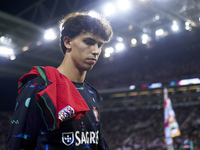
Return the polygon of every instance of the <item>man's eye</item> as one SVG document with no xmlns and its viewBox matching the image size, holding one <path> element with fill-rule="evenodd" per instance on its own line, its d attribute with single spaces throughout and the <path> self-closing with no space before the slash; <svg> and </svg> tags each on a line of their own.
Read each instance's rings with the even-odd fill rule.
<svg viewBox="0 0 200 150">
<path fill-rule="evenodd" d="M 94 44 L 90 41 L 86 41 L 84 42 L 88 45 L 92 45 Z"/>
</svg>

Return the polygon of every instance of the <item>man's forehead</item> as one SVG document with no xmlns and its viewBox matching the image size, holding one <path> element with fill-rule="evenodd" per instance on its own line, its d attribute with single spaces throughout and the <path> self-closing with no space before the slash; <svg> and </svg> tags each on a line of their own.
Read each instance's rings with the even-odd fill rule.
<svg viewBox="0 0 200 150">
<path fill-rule="evenodd" d="M 97 34 L 93 34 L 92 32 L 83 32 L 81 33 L 84 38 L 92 39 L 98 42 L 105 43 L 105 42 L 101 37 L 101 36 Z"/>
</svg>

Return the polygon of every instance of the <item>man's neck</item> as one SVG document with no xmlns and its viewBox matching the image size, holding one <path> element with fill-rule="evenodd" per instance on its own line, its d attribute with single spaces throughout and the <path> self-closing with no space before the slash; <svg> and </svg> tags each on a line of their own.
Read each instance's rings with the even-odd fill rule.
<svg viewBox="0 0 200 150">
<path fill-rule="evenodd" d="M 62 63 L 57 69 L 59 69 L 57 70 L 61 72 L 59 73 L 61 73 L 69 79 L 74 82 L 81 83 L 83 83 L 85 79 L 86 73 L 86 71 L 80 71 L 76 68 L 72 67 L 69 66 L 71 65 L 66 66 Z"/>
</svg>

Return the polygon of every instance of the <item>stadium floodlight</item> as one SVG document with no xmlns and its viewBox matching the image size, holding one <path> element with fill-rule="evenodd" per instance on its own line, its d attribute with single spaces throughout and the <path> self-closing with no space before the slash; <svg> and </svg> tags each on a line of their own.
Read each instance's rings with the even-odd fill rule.
<svg viewBox="0 0 200 150">
<path fill-rule="evenodd" d="M 128 10 L 129 9 L 131 5 L 130 4 L 129 0 L 118 0 L 117 4 L 119 9 L 123 10 L 121 11 Z"/>
<path fill-rule="evenodd" d="M 198 78 L 192 78 L 190 79 L 185 79 L 178 81 L 178 85 L 183 85 L 196 84 L 200 84 L 200 79 Z"/>
<path fill-rule="evenodd" d="M 157 14 L 155 17 L 155 20 L 159 20 L 160 18 L 159 14 L 158 16 Z"/>
<path fill-rule="evenodd" d="M 149 36 L 147 34 L 143 34 L 142 37 L 142 42 L 143 44 L 147 44 L 148 40 L 149 40 Z"/>
<path fill-rule="evenodd" d="M 191 31 L 193 29 L 189 26 L 185 26 L 185 29 Z"/>
<path fill-rule="evenodd" d="M 90 12 L 88 13 L 91 17 L 98 18 L 99 16 L 99 15 L 96 11 L 90 10 L 92 11 L 88 11 Z"/>
<path fill-rule="evenodd" d="M 173 24 L 177 24 L 177 21 L 175 20 L 173 20 Z"/>
<path fill-rule="evenodd" d="M 143 34 L 142 36 L 142 40 L 148 40 L 149 36 L 147 34 Z"/>
<path fill-rule="evenodd" d="M 106 58 L 110 57 L 113 52 L 114 54 L 114 48 L 113 47 L 109 47 L 105 49 L 105 52 L 104 57 Z"/>
<path fill-rule="evenodd" d="M 5 47 L 0 47 L 0 56 L 6 57 L 14 55 L 13 49 Z"/>
<path fill-rule="evenodd" d="M 10 58 L 10 60 L 15 60 L 16 58 L 16 56 L 15 55 L 11 55 Z"/>
<path fill-rule="evenodd" d="M 164 30 L 163 29 L 160 29 L 156 30 L 155 34 L 158 36 L 160 36 L 164 35 Z"/>
<path fill-rule="evenodd" d="M 188 22 L 189 21 L 185 22 L 185 26 L 189 26 L 191 24 Z"/>
<path fill-rule="evenodd" d="M 5 45 L 10 45 L 11 41 L 12 43 L 12 38 L 7 37 L 5 36 L 1 36 L 0 39 L 0 43 L 7 44 Z"/>
<path fill-rule="evenodd" d="M 146 2 L 149 0 L 140 0 L 140 1 L 145 3 Z"/>
<path fill-rule="evenodd" d="M 146 40 L 142 40 L 142 44 L 147 44 L 148 41 Z"/>
<path fill-rule="evenodd" d="M 45 32 L 44 37 L 46 40 L 53 40 L 57 38 L 57 37 L 54 30 L 51 28 L 49 30 L 48 28 Z"/>
<path fill-rule="evenodd" d="M 116 39 L 118 42 L 122 42 L 123 40 L 123 38 L 118 36 L 117 35 Z"/>
<path fill-rule="evenodd" d="M 173 32 L 174 31 L 178 31 L 179 30 L 179 26 L 177 24 L 173 24 L 172 27 Z"/>
<path fill-rule="evenodd" d="M 137 41 L 134 37 L 132 40 L 131 38 L 131 43 L 132 45 L 136 45 L 137 43 Z"/>
<path fill-rule="evenodd" d="M 133 25 L 129 25 L 128 29 L 129 27 L 129 30 L 132 30 L 133 29 Z"/>
<path fill-rule="evenodd" d="M 113 47 L 109 47 L 105 49 L 105 53 L 110 53 L 108 54 L 114 53 L 114 48 Z"/>
<path fill-rule="evenodd" d="M 189 21 L 185 22 L 185 29 L 191 31 L 192 29 L 192 28 L 189 22 L 187 22 Z"/>
<path fill-rule="evenodd" d="M 162 87 L 162 83 L 153 83 L 147 87 L 151 89 L 154 88 L 161 88 Z"/>
<path fill-rule="evenodd" d="M 111 54 L 109 53 L 105 53 L 104 56 L 106 58 L 110 57 Z"/>
<path fill-rule="evenodd" d="M 145 28 L 142 29 L 145 34 L 148 30 Z"/>
<path fill-rule="evenodd" d="M 120 51 L 124 50 L 125 46 L 123 43 L 117 43 L 115 47 L 116 48 L 116 52 L 120 52 Z"/>
<path fill-rule="evenodd" d="M 22 51 L 27 51 L 29 48 L 29 46 L 24 46 L 22 49 Z"/>
<path fill-rule="evenodd" d="M 129 88 L 129 90 L 133 90 L 137 87 L 134 85 L 130 85 Z"/>
<path fill-rule="evenodd" d="M 178 31 L 179 29 L 179 27 L 176 21 L 173 21 L 172 30 L 174 31 Z"/>
<path fill-rule="evenodd" d="M 115 8 L 113 4 L 109 3 L 107 3 L 104 7 L 104 14 L 105 16 L 109 16 L 113 14 L 115 12 Z"/>
</svg>

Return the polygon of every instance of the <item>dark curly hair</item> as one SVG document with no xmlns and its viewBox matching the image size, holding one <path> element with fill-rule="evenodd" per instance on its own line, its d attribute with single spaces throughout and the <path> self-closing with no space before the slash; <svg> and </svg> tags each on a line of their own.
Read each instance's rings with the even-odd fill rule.
<svg viewBox="0 0 200 150">
<path fill-rule="evenodd" d="M 63 38 L 66 36 L 73 38 L 77 36 L 83 32 L 83 31 L 87 32 L 91 32 L 96 35 L 99 35 L 105 42 L 109 42 L 111 37 L 112 37 L 113 33 L 112 29 L 109 22 L 103 17 L 99 14 L 95 17 L 90 16 L 87 12 L 76 12 L 68 14 L 64 19 L 63 18 L 60 22 L 60 46 L 63 53 L 64 55 L 66 51 L 66 47 L 64 45 Z"/>
</svg>

